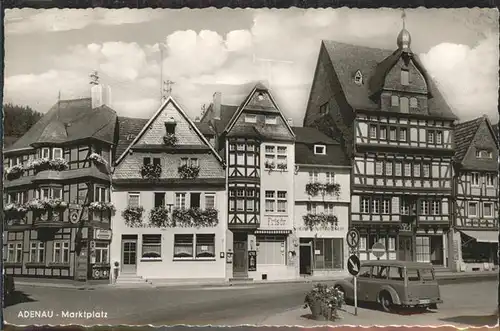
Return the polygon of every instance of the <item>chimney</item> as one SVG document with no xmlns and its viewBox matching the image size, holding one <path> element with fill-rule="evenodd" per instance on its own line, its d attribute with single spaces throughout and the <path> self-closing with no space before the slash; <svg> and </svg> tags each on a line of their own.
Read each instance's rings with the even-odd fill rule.
<svg viewBox="0 0 500 331">
<path fill-rule="evenodd" d="M 293 119 L 292 118 L 288 118 L 287 121 L 288 125 L 291 127 L 293 127 Z"/>
<path fill-rule="evenodd" d="M 222 95 L 221 97 L 221 92 L 215 92 L 213 96 L 213 118 L 219 120 L 220 120 L 221 116 L 221 101 Z"/>
<path fill-rule="evenodd" d="M 95 109 L 100 107 L 104 105 L 110 106 L 111 102 L 111 90 L 109 86 L 106 86 L 98 84 L 97 85 L 93 85 L 91 88 L 91 95 L 92 109 Z"/>
</svg>

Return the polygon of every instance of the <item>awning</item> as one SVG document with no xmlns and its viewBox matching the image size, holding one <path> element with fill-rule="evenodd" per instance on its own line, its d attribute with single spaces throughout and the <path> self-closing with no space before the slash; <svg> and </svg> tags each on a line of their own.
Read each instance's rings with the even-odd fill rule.
<svg viewBox="0 0 500 331">
<path fill-rule="evenodd" d="M 271 235 L 284 234 L 291 234 L 292 232 L 292 230 L 282 230 L 264 229 L 257 229 L 259 230 L 255 230 L 255 234 L 267 234 Z"/>
<path fill-rule="evenodd" d="M 497 231 L 491 231 L 485 230 L 487 231 L 482 231 L 466 230 L 468 231 L 463 230 L 461 232 L 470 237 L 476 239 L 477 242 L 490 243 L 498 243 L 499 241 L 499 232 Z"/>
</svg>

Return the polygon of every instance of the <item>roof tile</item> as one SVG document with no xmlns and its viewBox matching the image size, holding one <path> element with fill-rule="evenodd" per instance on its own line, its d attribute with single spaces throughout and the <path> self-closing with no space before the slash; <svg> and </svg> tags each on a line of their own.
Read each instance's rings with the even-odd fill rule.
<svg viewBox="0 0 500 331">
<path fill-rule="evenodd" d="M 457 162 L 461 162 L 465 156 L 469 147 L 473 140 L 474 136 L 479 128 L 479 127 L 484 120 L 484 117 L 480 117 L 475 119 L 457 124 L 455 127 L 454 137 L 455 147 L 455 159 Z"/>
</svg>

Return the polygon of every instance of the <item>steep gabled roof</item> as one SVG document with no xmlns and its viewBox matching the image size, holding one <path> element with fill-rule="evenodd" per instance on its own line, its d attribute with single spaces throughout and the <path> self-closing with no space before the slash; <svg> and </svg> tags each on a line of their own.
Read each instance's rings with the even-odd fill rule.
<svg viewBox="0 0 500 331">
<path fill-rule="evenodd" d="M 317 166 L 324 165 L 329 166 L 333 165 L 338 166 L 350 166 L 350 163 L 340 144 L 317 129 L 309 127 L 292 127 L 292 128 L 296 135 L 295 146 L 295 164 L 319 165 Z M 314 153 L 314 145 L 326 145 L 326 155 L 319 155 Z"/>
<path fill-rule="evenodd" d="M 163 103 L 159 108 L 155 114 L 150 118 L 142 128 L 140 132 L 136 135 L 132 142 L 128 145 L 118 158 L 115 163 L 115 165 L 119 164 L 123 159 L 126 155 L 129 150 L 135 145 L 144 134 L 148 128 L 158 117 L 169 103 L 172 103 L 182 117 L 186 120 L 189 125 L 198 136 L 202 140 L 204 144 L 210 148 L 214 155 L 221 164 L 223 164 L 223 161 L 220 155 L 217 153 L 209 142 L 192 120 L 187 115 L 183 109 L 175 100 L 172 96 L 169 96 Z"/>
<path fill-rule="evenodd" d="M 380 108 L 378 104 L 370 98 L 372 91 L 377 90 L 382 83 L 386 73 L 394 64 L 401 54 L 390 50 L 380 49 L 341 43 L 334 41 L 322 40 L 322 46 L 327 52 L 340 83 L 342 89 L 348 102 L 353 109 L 366 110 L 379 110 Z M 428 85 L 428 91 L 432 97 L 428 99 L 428 105 L 429 115 L 453 120 L 457 119 L 456 115 L 453 113 L 431 77 L 426 73 L 417 56 L 413 54 L 413 59 L 418 66 L 425 78 Z M 371 82 L 360 85 L 355 84 L 353 77 L 359 69 L 366 81 Z"/>
<path fill-rule="evenodd" d="M 259 82 L 255 84 L 254 88 L 252 90 L 245 98 L 241 104 L 238 109 L 233 115 L 225 127 L 224 132 L 228 133 L 232 128 L 241 114 L 249 105 L 256 93 L 257 92 L 266 92 L 270 99 L 270 103 L 268 106 L 267 104 L 260 106 L 256 104 L 251 104 L 250 107 L 251 110 L 264 110 L 269 111 L 272 109 L 278 110 L 276 112 L 282 119 L 286 127 L 289 131 L 292 136 L 296 136 L 295 135 L 287 120 L 284 116 L 277 104 L 268 88 Z"/>
<path fill-rule="evenodd" d="M 42 143 L 60 143 L 89 138 L 95 138 L 106 142 L 112 144 L 116 120 L 116 112 L 107 106 L 103 106 L 93 109 L 90 97 L 85 99 L 63 100 L 59 101 L 35 124 L 19 139 L 15 143 L 5 150 L 6 153 L 17 150 L 27 149 L 31 149 L 33 144 Z"/>
<path fill-rule="evenodd" d="M 455 147 L 456 150 L 455 155 L 455 162 L 462 162 L 474 140 L 475 135 L 483 122 L 486 122 L 487 126 L 494 137 L 494 140 L 498 149 L 498 138 L 495 134 L 494 129 L 490 122 L 486 116 L 482 116 L 471 120 L 456 124 L 455 129 L 454 135 Z"/>
<path fill-rule="evenodd" d="M 129 145 L 135 138 L 146 124 L 148 121 L 148 119 L 136 118 L 122 117 L 118 117 L 117 132 L 116 138 L 115 157 L 120 157 Z"/>
</svg>

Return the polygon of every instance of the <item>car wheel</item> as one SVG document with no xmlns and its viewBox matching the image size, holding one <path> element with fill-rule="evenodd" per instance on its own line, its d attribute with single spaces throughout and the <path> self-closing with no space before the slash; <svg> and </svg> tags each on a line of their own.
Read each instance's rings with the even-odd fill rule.
<svg viewBox="0 0 500 331">
<path fill-rule="evenodd" d="M 381 306 L 383 311 L 387 312 L 391 312 L 392 311 L 393 301 L 392 303 L 392 298 L 389 293 L 388 293 L 384 291 L 379 294 L 379 302 Z"/>
</svg>

